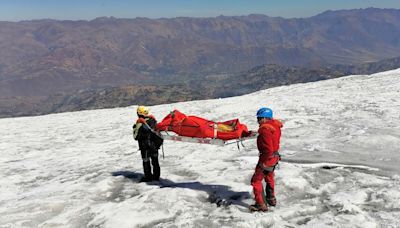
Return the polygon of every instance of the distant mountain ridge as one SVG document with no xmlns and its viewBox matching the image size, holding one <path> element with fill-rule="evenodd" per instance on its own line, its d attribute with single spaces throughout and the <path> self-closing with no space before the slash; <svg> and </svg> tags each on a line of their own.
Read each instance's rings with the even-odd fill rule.
<svg viewBox="0 0 400 228">
<path fill-rule="evenodd" d="M 190 18 L 154 19 L 140 18 L 130 19 L 100 18 L 90 21 L 68 21 L 44 20 L 13 22 L 0 22 L 0 96 L 38 96 L 54 94 L 56 92 L 71 92 L 82 89 L 121 85 L 146 81 L 152 82 L 167 75 L 191 74 L 197 76 L 219 73 L 237 73 L 264 64 L 274 64 L 292 66 L 319 66 L 329 64 L 355 64 L 395 57 L 400 53 L 400 9 L 369 9 L 328 11 L 313 17 L 288 19 L 258 15 L 206 18 Z"/>
<path fill-rule="evenodd" d="M 125 105 L 129 99 L 133 102 L 143 99 L 143 92 L 133 93 L 131 91 L 144 91 L 143 88 L 162 88 L 165 98 L 150 99 L 149 103 L 169 102 L 182 100 L 181 94 L 187 94 L 187 100 L 222 96 L 239 95 L 232 92 L 239 81 L 242 85 L 237 91 L 253 91 L 258 87 L 262 88 L 311 80 L 306 76 L 286 76 L 291 71 L 283 68 L 323 69 L 333 75 L 354 72 L 364 64 L 398 56 L 400 52 L 400 9 L 383 9 L 370 8 L 351 10 L 327 11 L 313 17 L 288 19 L 255 14 L 244 16 L 221 16 L 213 18 L 193 18 L 183 17 L 168 19 L 158 19 L 138 18 L 133 19 L 99 18 L 89 21 L 70 21 L 44 20 L 13 22 L 0 22 L 0 113 L 13 116 L 55 112 L 63 110 L 80 110 L 86 108 L 107 107 L 111 104 L 108 99 L 88 98 L 89 94 L 101 97 L 102 91 L 120 91 L 121 100 L 126 95 L 125 101 L 117 100 L 115 104 Z M 252 85 L 252 80 L 256 79 L 253 67 L 269 66 L 274 63 L 282 72 L 283 78 L 270 79 L 263 84 Z M 386 62 L 375 65 L 366 64 L 376 73 L 378 69 L 394 67 L 397 63 L 383 67 Z M 179 87 L 177 99 L 169 95 Z M 220 84 L 225 89 L 213 89 Z M 369 72 L 365 68 L 358 72 Z M 215 86 L 202 86 L 214 83 Z"/>
</svg>

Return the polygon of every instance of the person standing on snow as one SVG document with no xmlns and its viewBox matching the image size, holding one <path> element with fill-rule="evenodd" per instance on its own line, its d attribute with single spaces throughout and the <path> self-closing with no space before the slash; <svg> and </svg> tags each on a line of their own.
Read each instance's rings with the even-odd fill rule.
<svg viewBox="0 0 400 228">
<path fill-rule="evenodd" d="M 137 114 L 138 118 L 136 122 L 133 126 L 133 133 L 134 139 L 138 141 L 140 151 L 143 162 L 144 177 L 139 181 L 141 182 L 158 181 L 160 177 L 160 168 L 158 158 L 158 150 L 161 144 L 160 144 L 158 136 L 154 133 L 157 122 L 153 115 L 149 115 L 149 109 L 144 106 L 139 106 L 137 109 Z M 151 165 L 154 168 L 152 173 Z"/>
<path fill-rule="evenodd" d="M 276 201 L 274 189 L 275 184 L 274 181 L 274 170 L 280 159 L 280 156 L 278 152 L 280 145 L 281 129 L 283 125 L 279 120 L 273 119 L 273 113 L 271 109 L 263 107 L 257 111 L 257 120 L 259 124 L 257 143 L 257 147 L 259 151 L 259 159 L 251 180 L 251 186 L 252 184 L 255 200 L 255 204 L 250 206 L 250 211 L 269 211 L 266 203 L 272 206 L 276 206 Z M 265 192 L 266 196 L 266 202 L 264 202 L 263 195 L 263 189 L 262 180 L 264 179 L 266 183 L 266 188 Z"/>
</svg>

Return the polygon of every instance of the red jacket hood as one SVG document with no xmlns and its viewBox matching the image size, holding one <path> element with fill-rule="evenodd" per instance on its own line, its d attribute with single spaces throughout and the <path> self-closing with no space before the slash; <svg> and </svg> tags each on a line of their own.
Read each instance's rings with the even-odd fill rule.
<svg viewBox="0 0 400 228">
<path fill-rule="evenodd" d="M 282 122 L 276 119 L 272 119 L 270 120 L 269 120 L 265 122 L 260 124 L 259 127 L 259 132 L 260 130 L 260 129 L 264 128 L 268 128 L 269 129 L 273 132 L 277 131 L 276 130 L 276 128 L 282 128 L 283 126 Z"/>
</svg>

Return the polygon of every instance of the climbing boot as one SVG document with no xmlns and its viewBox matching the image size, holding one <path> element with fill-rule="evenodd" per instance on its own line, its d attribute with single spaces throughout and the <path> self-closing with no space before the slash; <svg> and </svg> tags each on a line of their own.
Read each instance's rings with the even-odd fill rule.
<svg viewBox="0 0 400 228">
<path fill-rule="evenodd" d="M 252 205 L 249 207 L 250 211 L 255 212 L 255 211 L 266 212 L 268 211 L 268 207 L 264 204 L 256 204 Z"/>
<path fill-rule="evenodd" d="M 267 198 L 266 200 L 268 204 L 268 205 L 272 206 L 276 206 L 276 204 L 277 202 L 275 197 L 270 197 L 272 198 Z"/>
</svg>

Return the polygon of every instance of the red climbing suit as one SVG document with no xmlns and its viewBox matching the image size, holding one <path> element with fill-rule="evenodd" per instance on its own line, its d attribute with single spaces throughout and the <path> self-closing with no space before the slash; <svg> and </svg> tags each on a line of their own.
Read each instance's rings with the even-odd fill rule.
<svg viewBox="0 0 400 228">
<path fill-rule="evenodd" d="M 258 131 L 257 145 L 259 152 L 259 158 L 258 163 L 255 169 L 251 182 L 252 185 L 256 203 L 260 205 L 265 203 L 262 196 L 263 187 L 262 186 L 262 179 L 264 179 L 267 185 L 266 189 L 266 193 L 267 199 L 275 199 L 274 184 L 274 169 L 276 165 L 280 159 L 278 152 L 280 146 L 280 142 L 282 123 L 278 120 L 272 119 L 260 124 Z"/>
</svg>

